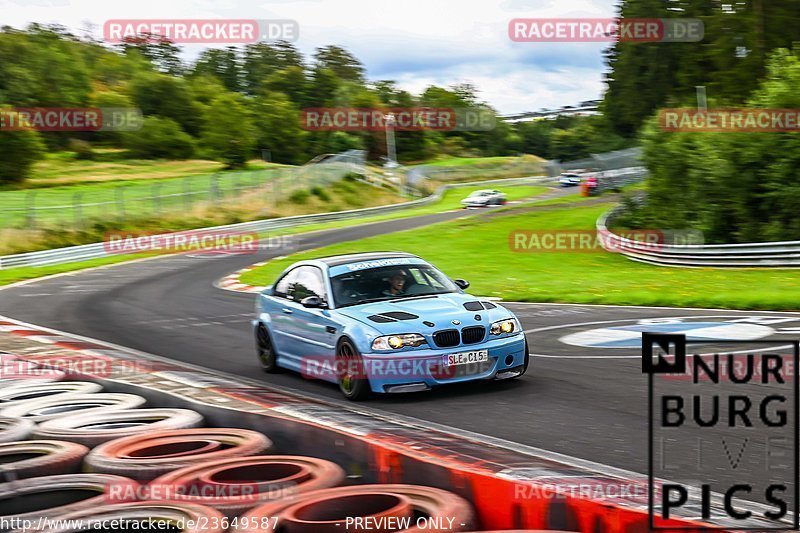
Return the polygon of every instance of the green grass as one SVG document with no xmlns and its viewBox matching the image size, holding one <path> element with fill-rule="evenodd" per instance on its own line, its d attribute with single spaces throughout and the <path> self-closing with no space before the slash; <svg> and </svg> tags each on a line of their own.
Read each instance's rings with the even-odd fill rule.
<svg viewBox="0 0 800 533">
<path fill-rule="evenodd" d="M 264 233 L 261 237 L 270 237 L 317 231 L 367 223 L 445 211 L 458 206 L 458 201 L 469 193 L 470 188 L 463 188 L 448 191 L 441 201 L 431 205 L 394 212 L 384 215 L 300 226 L 292 228 L 284 228 Z M 40 267 L 23 267 L 0 270 L 0 286 L 29 279 L 55 274 L 80 270 L 97 266 L 122 262 L 147 256 L 140 254 L 138 255 L 118 256 L 80 262 Z M 536 186 L 516 186 L 504 188 L 510 198 L 518 199 L 542 193 L 547 188 Z M 337 194 L 337 198 L 340 198 L 348 194 Z M 340 186 L 339 192 L 347 189 L 346 184 L 343 190 Z M 363 194 L 359 197 L 363 202 Z"/>
<path fill-rule="evenodd" d="M 451 276 L 467 278 L 472 284 L 469 292 L 516 301 L 632 305 L 685 306 L 723 308 L 793 310 L 800 308 L 800 273 L 796 270 L 760 269 L 684 269 L 652 266 L 633 262 L 620 255 L 602 251 L 582 252 L 518 252 L 511 249 L 508 237 L 516 230 L 592 230 L 598 216 L 611 207 L 610 203 L 548 210 L 488 218 L 474 217 L 433 225 L 426 228 L 395 233 L 389 238 L 382 236 L 334 245 L 273 261 L 244 275 L 242 281 L 254 285 L 266 285 L 273 282 L 277 274 L 294 261 L 326 255 L 386 249 L 389 241 L 392 249 L 408 251 L 429 260 Z"/>
</svg>

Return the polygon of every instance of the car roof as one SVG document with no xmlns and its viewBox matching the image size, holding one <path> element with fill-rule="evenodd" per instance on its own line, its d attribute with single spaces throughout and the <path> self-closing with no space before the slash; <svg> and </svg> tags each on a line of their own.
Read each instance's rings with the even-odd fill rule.
<svg viewBox="0 0 800 533">
<path fill-rule="evenodd" d="M 316 260 L 330 267 L 338 266 L 358 262 L 383 259 L 400 258 L 415 258 L 419 257 L 409 253 L 401 252 L 369 252 L 365 253 L 359 253 L 347 254 L 325 257 Z"/>
</svg>

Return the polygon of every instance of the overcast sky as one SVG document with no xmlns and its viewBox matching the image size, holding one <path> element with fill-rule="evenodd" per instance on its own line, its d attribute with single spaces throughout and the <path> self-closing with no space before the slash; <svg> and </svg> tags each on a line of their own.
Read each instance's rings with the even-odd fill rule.
<svg viewBox="0 0 800 533">
<path fill-rule="evenodd" d="M 513 18 L 578 17 L 609 17 L 614 15 L 615 0 L 380 0 L 87 0 L 0 0 L 3 24 L 22 28 L 30 22 L 58 23 L 77 30 L 91 23 L 97 27 L 95 34 L 99 39 L 103 22 L 109 19 L 194 18 L 294 19 L 299 23 L 300 36 L 295 44 L 308 56 L 316 47 L 332 44 L 345 46 L 364 63 L 370 80 L 393 79 L 403 88 L 417 94 L 430 84 L 447 85 L 464 82 L 474 83 L 481 97 L 503 113 L 509 113 L 575 104 L 583 100 L 599 98 L 604 90 L 602 75 L 604 69 L 602 51 L 606 44 L 599 43 L 514 43 L 508 37 L 508 21 Z M 197 48 L 184 45 L 186 58 L 192 58 L 197 52 Z"/>
</svg>

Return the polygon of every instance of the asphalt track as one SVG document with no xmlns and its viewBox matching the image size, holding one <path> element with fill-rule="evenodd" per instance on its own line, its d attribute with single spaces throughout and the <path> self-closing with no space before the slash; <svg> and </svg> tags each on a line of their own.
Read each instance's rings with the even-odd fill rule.
<svg viewBox="0 0 800 533">
<path fill-rule="evenodd" d="M 638 348 L 624 346 L 634 334 L 616 328 L 634 326 L 650 330 L 651 325 L 637 326 L 641 321 L 686 323 L 700 321 L 721 332 L 784 340 L 800 337 L 800 313 L 746 312 L 686 309 L 540 304 L 505 304 L 520 316 L 534 355 L 529 373 L 518 381 L 474 383 L 444 387 L 431 392 L 378 397 L 367 406 L 643 473 L 647 471 L 647 387 Z M 337 387 L 289 373 L 262 375 L 255 360 L 250 322 L 254 295 L 224 291 L 212 286 L 216 279 L 255 262 L 286 254 L 286 249 L 266 249 L 254 255 L 171 256 L 71 274 L 19 285 L 0 291 L 0 314 L 28 322 L 114 343 L 150 353 L 272 383 L 322 397 L 341 398 Z M 297 251 L 412 228 L 465 215 L 464 210 L 311 233 L 296 237 Z M 737 482 L 743 471 L 724 468 L 731 454 L 722 452 L 719 444 L 738 450 L 742 443 L 730 441 L 744 434 L 727 428 L 703 429 L 702 437 L 718 444 L 703 459 L 717 480 Z M 742 455 L 755 460 L 764 455 L 768 444 L 754 439 Z M 680 465 L 693 457 L 672 457 L 679 468 L 671 477 L 680 477 Z M 748 473 L 766 479 L 756 463 Z M 610 342 L 623 347 L 609 348 L 595 347 Z M 702 434 L 690 431 L 682 437 L 694 438 Z M 576 332 L 570 344 L 560 339 Z M 385 249 L 395 249 L 389 236 Z"/>
</svg>

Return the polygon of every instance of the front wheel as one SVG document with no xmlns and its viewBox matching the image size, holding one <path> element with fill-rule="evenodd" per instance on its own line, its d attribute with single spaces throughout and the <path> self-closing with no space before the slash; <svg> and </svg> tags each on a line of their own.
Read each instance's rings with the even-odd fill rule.
<svg viewBox="0 0 800 533">
<path fill-rule="evenodd" d="M 371 394 L 369 382 L 365 372 L 365 367 L 362 359 L 357 349 L 349 339 L 342 339 L 337 347 L 336 358 L 338 374 L 337 377 L 337 382 L 342 393 L 348 400 L 355 401 L 359 401 L 367 399 Z"/>
<path fill-rule="evenodd" d="M 257 355 L 262 368 L 266 373 L 275 373 L 279 371 L 277 363 L 277 355 L 270 337 L 269 333 L 263 324 L 259 324 L 256 330 L 256 343 Z"/>
</svg>

